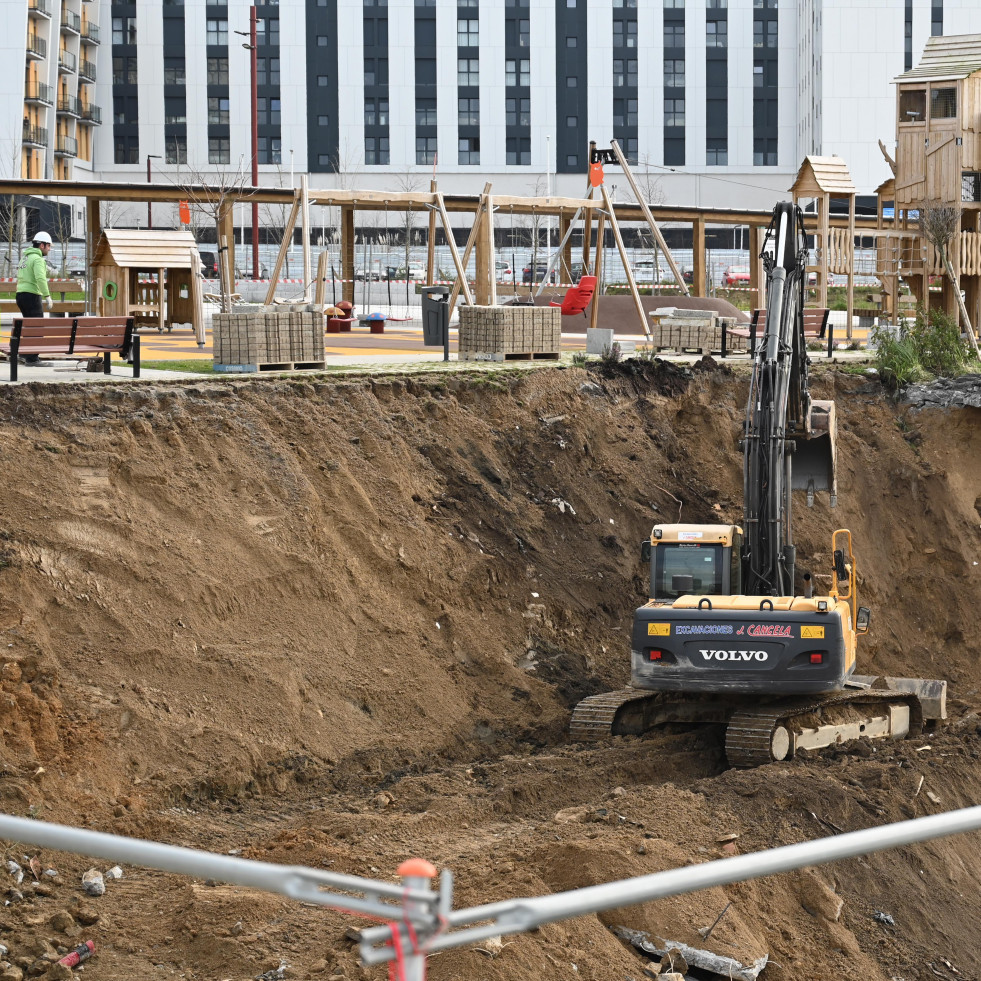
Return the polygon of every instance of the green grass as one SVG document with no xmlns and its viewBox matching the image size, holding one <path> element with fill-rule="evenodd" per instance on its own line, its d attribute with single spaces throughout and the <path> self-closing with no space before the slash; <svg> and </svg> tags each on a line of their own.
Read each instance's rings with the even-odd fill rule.
<svg viewBox="0 0 981 981">
<path fill-rule="evenodd" d="M 141 361 L 141 368 L 169 371 L 176 371 L 203 374 L 213 374 L 213 361 L 205 359 L 189 359 L 185 360 Z"/>
</svg>

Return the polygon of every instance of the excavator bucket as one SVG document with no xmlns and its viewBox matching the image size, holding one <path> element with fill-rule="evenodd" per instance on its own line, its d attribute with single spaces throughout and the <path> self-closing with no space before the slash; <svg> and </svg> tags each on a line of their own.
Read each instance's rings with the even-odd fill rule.
<svg viewBox="0 0 981 981">
<path fill-rule="evenodd" d="M 836 505 L 837 492 L 836 475 L 836 419 L 834 401 L 815 400 L 811 404 L 810 418 L 806 438 L 798 439 L 792 461 L 792 489 L 804 491 L 808 494 L 807 504 L 813 505 L 814 493 L 818 491 L 829 491 L 832 508 Z"/>
</svg>

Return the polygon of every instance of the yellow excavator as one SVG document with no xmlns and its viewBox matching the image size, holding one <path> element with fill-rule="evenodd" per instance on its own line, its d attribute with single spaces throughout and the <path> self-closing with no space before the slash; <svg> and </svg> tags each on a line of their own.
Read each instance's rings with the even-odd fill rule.
<svg viewBox="0 0 981 981">
<path fill-rule="evenodd" d="M 803 491 L 811 505 L 817 492 L 827 491 L 836 505 L 836 420 L 833 402 L 811 400 L 803 316 L 806 282 L 807 247 L 802 212 L 793 203 L 776 205 L 761 257 L 767 274 L 766 325 L 756 349 L 743 435 L 744 504 L 742 525 L 657 524 L 642 546 L 642 559 L 650 567 L 650 600 L 636 611 L 632 630 L 630 687 L 584 699 L 572 712 L 571 737 L 584 740 L 639 733 L 659 723 L 709 721 L 726 723 L 726 755 L 731 766 L 749 767 L 792 758 L 798 750 L 818 748 L 859 737 L 903 737 L 945 718 L 946 681 L 856 675 L 857 638 L 869 630 L 870 610 L 857 606 L 856 569 L 850 532 L 841 528 L 831 533 L 828 593 L 817 595 L 810 572 L 798 573 L 792 534 L 792 491 Z"/>
</svg>

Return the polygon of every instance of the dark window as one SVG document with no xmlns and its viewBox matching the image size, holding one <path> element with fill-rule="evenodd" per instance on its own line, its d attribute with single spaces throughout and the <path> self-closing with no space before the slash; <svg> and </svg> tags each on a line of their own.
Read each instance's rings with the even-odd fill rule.
<svg viewBox="0 0 981 981">
<path fill-rule="evenodd" d="M 669 48 L 673 47 L 680 48 L 685 48 L 685 28 L 683 23 L 672 23 L 664 25 L 664 47 Z"/>
<path fill-rule="evenodd" d="M 227 57 L 209 57 L 207 60 L 207 85 L 228 85 L 228 61 Z M 266 59 L 258 59 L 264 62 Z"/>
<path fill-rule="evenodd" d="M 137 61 L 136 57 L 129 57 L 113 56 L 113 80 L 114 84 L 137 84 Z"/>
<path fill-rule="evenodd" d="M 615 128 L 632 127 L 637 125 L 637 111 L 638 103 L 637 99 L 629 99 L 617 98 L 613 100 L 613 124 Z"/>
<path fill-rule="evenodd" d="M 365 126 L 388 126 L 389 102 L 388 98 L 366 98 L 364 103 L 365 107 Z"/>
<path fill-rule="evenodd" d="M 530 144 L 530 138 L 522 137 L 508 137 L 506 140 L 506 164 L 511 165 L 530 165 L 531 161 Z"/>
<path fill-rule="evenodd" d="M 227 46 L 228 40 L 228 25 L 227 20 L 210 18 L 206 20 L 206 43 L 209 45 Z"/>
<path fill-rule="evenodd" d="M 389 139 L 386 137 L 365 137 L 365 165 L 385 165 L 389 163 Z"/>
<path fill-rule="evenodd" d="M 479 126 L 479 98 L 460 98 L 458 101 L 458 126 Z"/>
<path fill-rule="evenodd" d="M 185 59 L 182 57 L 164 57 L 164 85 L 182 85 L 186 84 L 185 77 Z"/>
<path fill-rule="evenodd" d="M 706 146 L 706 165 L 725 165 L 728 163 L 727 156 L 727 138 L 708 138 Z"/>
<path fill-rule="evenodd" d="M 685 140 L 682 135 L 681 137 L 665 137 L 664 142 L 664 164 L 667 166 L 673 166 L 684 165 L 685 161 Z"/>
<path fill-rule="evenodd" d="M 112 17 L 112 43 L 115 45 L 128 44 L 133 45 L 137 44 L 137 38 L 136 17 Z"/>
<path fill-rule="evenodd" d="M 229 138 L 209 138 L 209 155 L 208 159 L 210 164 L 226 164 L 230 162 Z"/>
<path fill-rule="evenodd" d="M 258 161 L 261 164 L 281 164 L 281 139 L 277 137 L 268 137 L 260 136 L 257 141 Z"/>
<path fill-rule="evenodd" d="M 664 99 L 664 126 L 685 126 L 685 99 Z"/>
<path fill-rule="evenodd" d="M 706 21 L 706 47 L 727 47 L 727 21 Z"/>
<path fill-rule="evenodd" d="M 613 46 L 633 48 L 637 47 L 637 22 L 633 20 L 614 19 L 613 24 Z"/>
<path fill-rule="evenodd" d="M 930 94 L 930 119 L 943 119 L 956 117 L 957 111 L 956 88 L 932 88 Z"/>
<path fill-rule="evenodd" d="M 636 87 L 637 83 L 637 61 L 633 59 L 626 60 L 614 59 L 613 64 L 613 87 Z"/>
<path fill-rule="evenodd" d="M 479 58 L 465 59 L 458 59 L 458 86 L 479 86 Z"/>
<path fill-rule="evenodd" d="M 437 76 L 436 73 L 436 59 L 422 58 L 417 58 L 415 63 L 416 69 L 416 85 L 435 85 Z"/>
<path fill-rule="evenodd" d="M 899 101 L 899 108 L 900 122 L 925 122 L 926 92 L 924 88 L 919 90 L 901 91 Z"/>
<path fill-rule="evenodd" d="M 262 57 L 257 59 L 257 85 L 261 86 L 266 85 L 279 86 L 280 58 L 266 58 Z"/>
<path fill-rule="evenodd" d="M 573 48 L 577 47 L 577 36 L 566 36 L 566 48 Z"/>
<path fill-rule="evenodd" d="M 209 97 L 208 102 L 208 125 L 228 125 L 229 121 L 229 99 L 226 97 Z"/>
<path fill-rule="evenodd" d="M 530 125 L 530 98 L 508 98 L 505 100 L 506 108 L 506 126 L 511 127 L 521 126 L 526 127 Z"/>
<path fill-rule="evenodd" d="M 416 137 L 416 164 L 431 164 L 437 151 L 437 137 L 433 136 Z"/>
<path fill-rule="evenodd" d="M 415 20 L 415 48 L 428 47 L 434 48 L 436 45 L 436 23 L 435 19 L 426 17 Z"/>
<path fill-rule="evenodd" d="M 418 99 L 416 103 L 416 126 L 435 126 L 437 123 L 437 103 L 435 99 Z"/>
<path fill-rule="evenodd" d="M 458 139 L 458 163 L 462 165 L 478 165 L 480 162 L 480 141 L 479 137 L 468 137 Z"/>
<path fill-rule="evenodd" d="M 685 59 L 668 59 L 664 61 L 664 88 L 677 87 L 684 87 L 685 83 Z"/>
<path fill-rule="evenodd" d="M 165 154 L 165 161 L 169 164 L 187 164 L 187 146 L 185 137 L 168 137 L 166 141 Z"/>
</svg>

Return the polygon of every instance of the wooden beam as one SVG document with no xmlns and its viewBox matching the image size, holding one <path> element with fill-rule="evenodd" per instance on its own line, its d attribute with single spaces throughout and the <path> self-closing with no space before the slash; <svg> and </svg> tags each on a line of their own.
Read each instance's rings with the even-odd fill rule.
<svg viewBox="0 0 981 981">
<path fill-rule="evenodd" d="M 270 281 L 265 300 L 266 305 L 272 304 L 274 299 L 278 282 L 288 248 L 291 241 L 300 204 L 299 199 L 294 195 L 292 208 L 284 229 L 278 255 L 271 273 Z"/>
<path fill-rule="evenodd" d="M 344 299 L 353 304 L 355 297 L 355 209 L 351 206 L 344 206 L 341 210 L 341 261 L 342 295 Z"/>
<path fill-rule="evenodd" d="M 696 296 L 704 297 L 706 293 L 706 287 L 707 279 L 706 275 L 705 232 L 705 218 L 698 218 L 693 223 L 693 290 Z"/>
<path fill-rule="evenodd" d="M 595 329 L 598 324 L 599 297 L 602 285 L 603 261 L 603 247 L 605 235 L 605 229 L 606 213 L 601 210 L 598 215 L 597 230 L 593 266 L 593 274 L 597 280 L 597 285 L 590 311 L 590 320 L 589 327 Z"/>
<path fill-rule="evenodd" d="M 315 304 L 322 310 L 326 306 L 325 295 L 326 280 L 328 269 L 329 254 L 326 249 L 322 249 L 318 257 L 318 261 L 314 299 Z"/>
<path fill-rule="evenodd" d="M 629 260 L 622 238 L 618 222 L 614 213 L 612 202 L 605 184 L 600 187 L 606 209 L 610 215 L 611 225 L 627 280 L 642 329 L 647 339 L 651 340 L 651 334 L 647 323 L 647 319 L 633 275 Z"/>
<path fill-rule="evenodd" d="M 429 284 L 435 283 L 437 276 L 437 267 L 435 259 L 436 217 L 436 212 L 434 207 L 430 207 L 428 214 L 427 262 L 427 280 Z M 437 181 L 433 178 L 430 183 L 430 192 L 435 195 L 437 191 Z"/>
<path fill-rule="evenodd" d="M 454 240 L 453 233 L 441 195 L 438 191 L 436 195 L 437 204 L 441 217 L 448 244 L 457 274 L 461 284 L 461 288 L 468 305 L 473 305 L 473 298 L 466 278 L 465 267 L 461 264 L 459 254 Z"/>
<path fill-rule="evenodd" d="M 462 262 L 465 269 L 480 233 L 480 226 L 483 219 L 483 213 L 478 207 L 465 248 Z M 452 318 L 453 312 L 461 290 L 461 281 L 459 275 L 454 283 L 449 300 L 449 317 Z M 488 193 L 493 185 L 489 182 L 484 185 L 484 194 Z"/>
<path fill-rule="evenodd" d="M 300 193 L 302 220 L 303 285 L 303 298 L 305 303 L 309 303 L 312 274 L 312 267 L 310 245 L 310 208 L 309 179 L 307 174 L 302 174 Z"/>
</svg>

